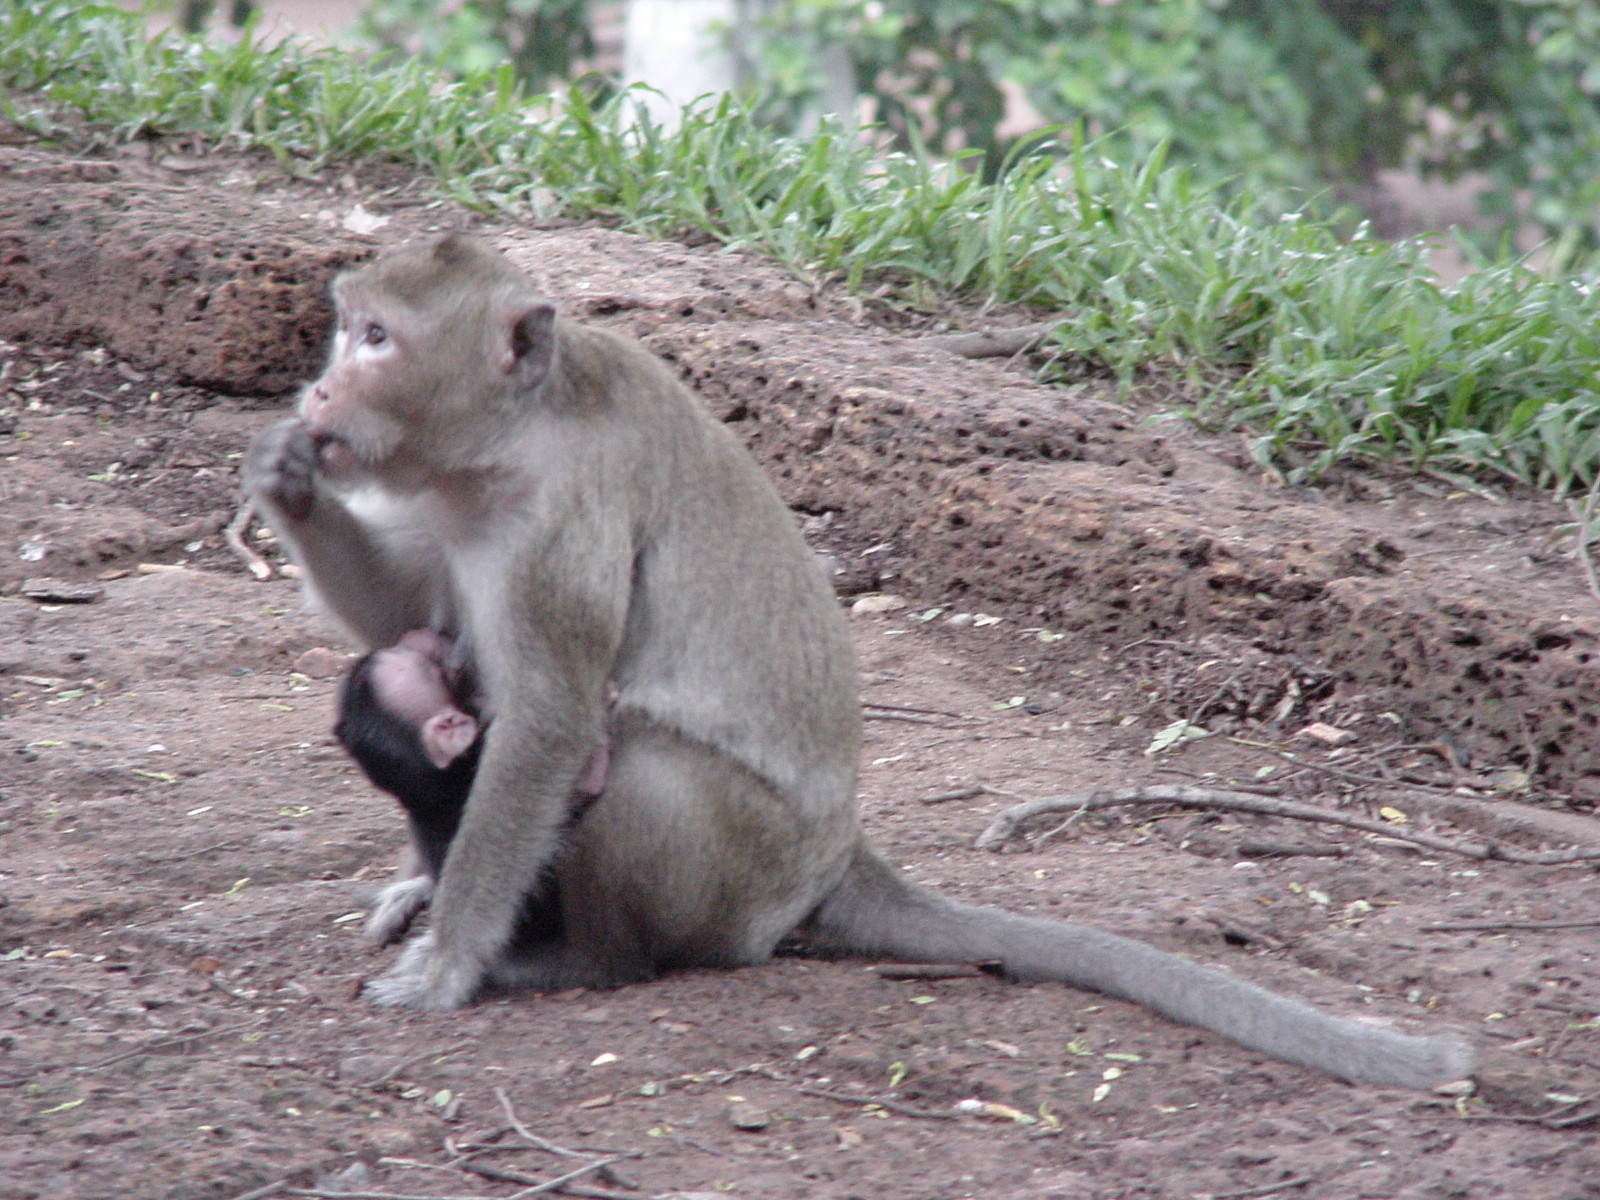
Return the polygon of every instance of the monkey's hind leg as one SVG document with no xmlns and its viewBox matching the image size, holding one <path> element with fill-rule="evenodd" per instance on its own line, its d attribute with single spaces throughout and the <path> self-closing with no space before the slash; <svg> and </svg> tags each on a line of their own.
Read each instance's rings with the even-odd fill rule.
<svg viewBox="0 0 1600 1200">
<path fill-rule="evenodd" d="M 563 931 L 555 943 L 511 949 L 489 973 L 497 985 L 549 989 L 610 986 L 651 978 L 663 969 L 684 966 L 737 966 L 766 961 L 778 940 L 792 930 L 843 872 L 850 843 L 826 823 L 803 820 L 798 805 L 722 754 L 630 714 L 620 714 L 612 729 L 612 760 L 605 791 L 581 816 L 556 867 Z"/>
<path fill-rule="evenodd" d="M 633 970 L 622 961 L 597 958 L 564 940 L 533 946 L 514 946 L 488 969 L 486 981 L 495 987 L 520 990 L 561 991 L 573 988 L 606 988 L 651 979 L 658 973 L 649 965 L 639 960 L 631 960 Z"/>
</svg>

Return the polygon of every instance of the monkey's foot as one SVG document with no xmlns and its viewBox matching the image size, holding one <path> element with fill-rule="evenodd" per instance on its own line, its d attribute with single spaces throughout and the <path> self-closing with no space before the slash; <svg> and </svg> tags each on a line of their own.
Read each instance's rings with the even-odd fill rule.
<svg viewBox="0 0 1600 1200">
<path fill-rule="evenodd" d="M 418 914 L 430 904 L 435 884 L 431 877 L 424 875 L 410 878 L 387 886 L 378 893 L 363 929 L 366 936 L 382 946 L 400 941 Z"/>
<path fill-rule="evenodd" d="M 482 981 L 482 972 L 452 968 L 443 963 L 435 950 L 435 940 L 431 931 L 407 945 L 394 968 L 381 977 L 364 984 L 362 994 L 379 1007 L 401 1007 L 424 1011 L 452 1010 L 463 1006 L 471 999 Z"/>
</svg>

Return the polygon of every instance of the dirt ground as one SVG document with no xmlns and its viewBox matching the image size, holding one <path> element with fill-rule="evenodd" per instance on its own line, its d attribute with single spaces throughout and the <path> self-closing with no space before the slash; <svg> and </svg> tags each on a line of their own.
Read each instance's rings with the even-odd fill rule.
<svg viewBox="0 0 1600 1200">
<path fill-rule="evenodd" d="M 627 1156 L 561 1186 L 574 1195 L 923 1198 L 1344 1197 L 1600 1197 L 1600 885 L 1593 863 L 1536 867 L 1416 847 L 1408 831 L 1529 851 L 1600 843 L 1595 649 L 1600 608 L 1559 536 L 1560 507 L 1355 471 L 1314 493 L 1263 479 L 1233 439 L 1144 419 L 1182 394 L 1160 379 L 1123 396 L 1092 374 L 1067 391 L 1036 387 L 1029 361 L 972 361 L 919 338 L 948 324 L 1004 323 L 1007 314 L 911 314 L 834 295 L 737 256 L 590 227 L 499 228 L 432 202 L 413 180 L 379 172 L 288 183 L 262 165 L 163 150 L 101 161 L 0 148 L 0 971 L 0 1197 L 261 1197 L 280 1193 L 499 1198 L 613 1155 Z M 774 475 L 816 547 L 839 562 L 869 705 L 861 804 L 876 840 L 919 880 L 965 898 L 1123 931 L 1338 1010 L 1423 1030 L 1457 1027 L 1486 1052 L 1475 1095 L 1349 1088 L 1086 993 L 972 975 L 899 980 L 864 962 L 781 958 L 758 970 L 687 972 L 614 992 L 497 996 L 450 1015 L 377 1012 L 355 996 L 394 956 L 363 941 L 358 917 L 403 840 L 396 809 L 355 775 L 329 737 L 332 696 L 347 650 L 282 577 L 259 583 L 224 545 L 242 449 L 316 364 L 329 273 L 386 245 L 441 228 L 472 228 L 504 245 L 571 314 L 630 332 L 675 363 Z M 991 817 L 1018 798 L 1137 784 L 1232 782 L 1390 822 L 1391 835 L 1232 814 L 1119 809 L 997 855 L 973 846 Z M 1162 729 L 1191 718 L 1213 736 L 1152 754 Z"/>
</svg>

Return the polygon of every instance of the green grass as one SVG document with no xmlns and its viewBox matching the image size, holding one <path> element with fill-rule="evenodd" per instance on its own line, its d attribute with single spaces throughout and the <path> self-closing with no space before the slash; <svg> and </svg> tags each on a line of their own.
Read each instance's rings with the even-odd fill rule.
<svg viewBox="0 0 1600 1200">
<path fill-rule="evenodd" d="M 45 141 L 92 149 L 139 139 L 192 134 L 220 149 L 267 151 L 296 173 L 357 159 L 397 160 L 432 173 L 444 194 L 481 210 L 597 219 L 652 236 L 708 235 L 730 247 L 768 254 L 802 276 L 890 290 L 905 303 L 932 305 L 947 299 L 1026 304 L 1069 317 L 1051 338 L 1053 376 L 1068 378 L 1103 369 L 1127 384 L 1146 368 L 1182 372 L 1194 385 L 1193 417 L 1209 426 L 1251 429 L 1260 459 L 1311 480 L 1338 461 L 1382 459 L 1511 480 L 1563 493 L 1586 486 L 1600 470 L 1600 300 L 1571 280 L 1546 280 L 1514 262 L 1484 267 L 1453 288 L 1439 288 L 1421 267 L 1421 246 L 1342 237 L 1310 219 L 1259 221 L 1244 203 L 1225 204 L 1156 158 L 1133 166 L 1102 161 L 1092 146 L 1052 144 L 1016 158 L 999 182 L 987 185 L 961 166 L 872 150 L 854 132 L 831 128 L 803 140 L 772 135 L 730 101 L 700 105 L 673 131 L 633 121 L 625 104 L 595 111 L 576 92 L 555 103 L 522 95 L 506 70 L 448 84 L 409 60 L 374 63 L 297 43 L 217 45 L 146 34 L 142 19 L 99 4 L 0 1 L 0 76 L 6 118 Z"/>
</svg>

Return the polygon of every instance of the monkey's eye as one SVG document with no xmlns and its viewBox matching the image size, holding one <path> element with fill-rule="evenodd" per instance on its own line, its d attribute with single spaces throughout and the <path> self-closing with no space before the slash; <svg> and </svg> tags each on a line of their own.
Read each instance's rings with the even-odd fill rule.
<svg viewBox="0 0 1600 1200">
<path fill-rule="evenodd" d="M 378 324 L 374 323 L 366 326 L 362 336 L 363 343 L 370 346 L 381 346 L 388 340 L 388 334 L 384 327 Z"/>
</svg>

